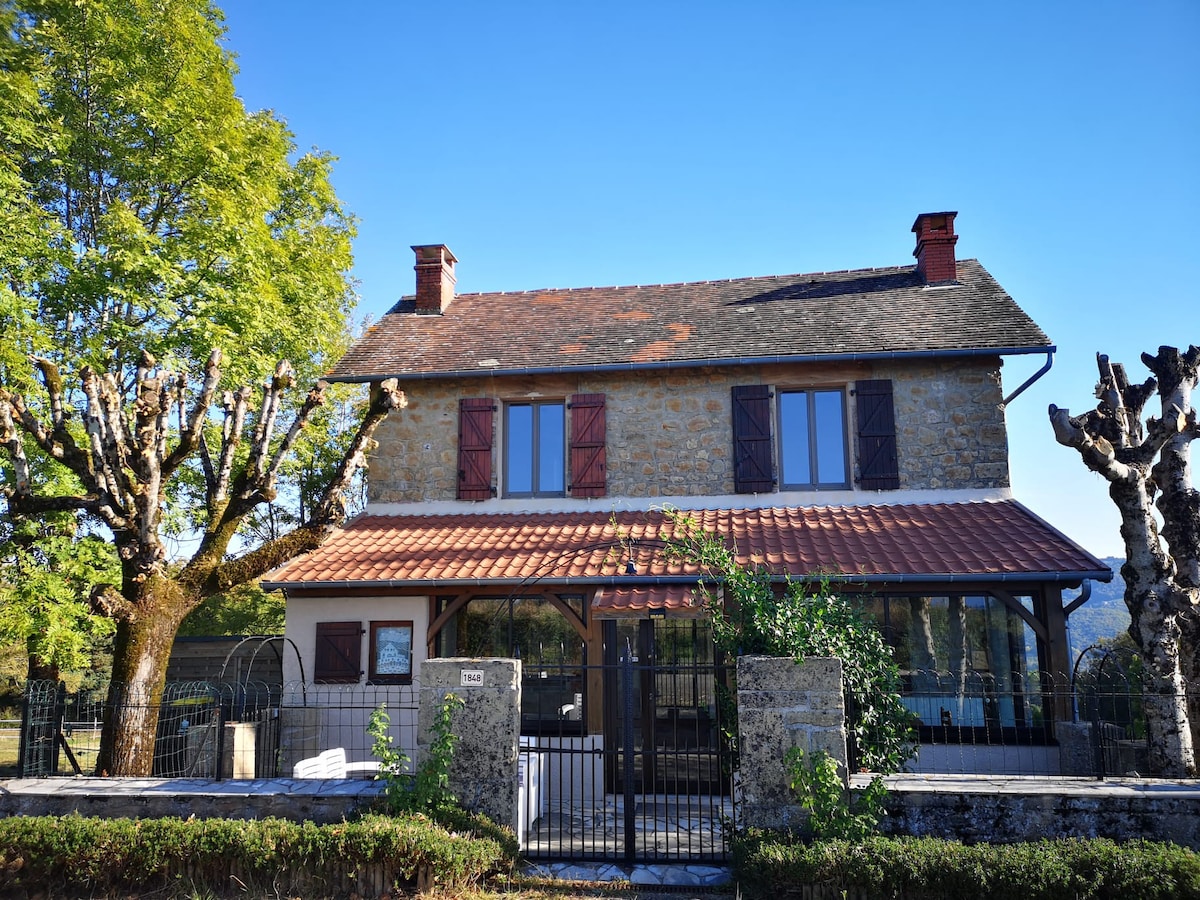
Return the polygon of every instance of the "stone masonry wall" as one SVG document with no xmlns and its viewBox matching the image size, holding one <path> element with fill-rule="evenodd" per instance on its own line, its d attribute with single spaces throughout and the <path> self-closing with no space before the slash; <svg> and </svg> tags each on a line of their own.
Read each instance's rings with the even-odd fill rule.
<svg viewBox="0 0 1200 900">
<path fill-rule="evenodd" d="M 800 827 L 807 815 L 792 799 L 788 789 L 784 757 L 789 749 L 796 746 L 807 752 L 822 750 L 837 760 L 844 772 L 847 762 L 846 733 L 841 661 L 833 658 L 806 658 L 801 664 L 789 658 L 740 657 L 737 664 L 737 695 L 740 781 L 739 816 L 743 826 L 769 828 Z"/>
<path fill-rule="evenodd" d="M 986 365 L 966 360 L 895 366 L 891 372 L 876 377 L 892 377 L 901 487 L 911 489 L 985 488 L 1010 486 L 1005 416 L 1000 406 L 1003 396 L 998 360 Z"/>
<path fill-rule="evenodd" d="M 449 771 L 450 789 L 465 809 L 484 813 L 498 823 L 511 823 L 517 804 L 518 778 L 517 760 L 520 729 L 520 672 L 518 660 L 490 658 L 445 658 L 425 660 L 421 669 L 421 694 L 418 730 L 418 766 L 427 758 L 433 735 L 431 729 L 447 694 L 456 694 L 466 705 L 452 715 L 452 730 L 459 738 Z"/>
<path fill-rule="evenodd" d="M 778 388 L 845 387 L 860 378 L 892 378 L 894 387 L 901 489 L 993 488 L 1009 486 L 1007 448 L 998 360 L 959 360 L 914 364 L 724 367 L 587 375 L 464 379 L 404 385 L 410 406 L 388 418 L 377 431 L 379 447 L 370 464 L 370 500 L 383 504 L 455 499 L 457 484 L 458 400 L 467 397 L 495 397 L 499 402 L 538 399 L 564 399 L 577 392 L 606 394 L 608 497 L 715 496 L 733 494 L 731 386 L 766 382 Z M 847 412 L 850 457 L 857 471 L 854 396 L 849 395 Z M 494 479 L 500 474 L 502 414 L 499 408 L 495 417 Z"/>
</svg>

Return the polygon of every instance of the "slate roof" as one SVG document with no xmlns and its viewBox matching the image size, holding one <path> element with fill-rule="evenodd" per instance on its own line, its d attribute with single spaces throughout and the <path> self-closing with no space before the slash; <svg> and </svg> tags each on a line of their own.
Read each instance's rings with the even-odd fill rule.
<svg viewBox="0 0 1200 900">
<path fill-rule="evenodd" d="M 1037 352 L 1054 348 L 1045 334 L 976 260 L 958 260 L 958 284 L 926 287 L 912 266 L 676 284 L 457 295 L 442 314 L 416 314 L 411 297 L 402 301 L 353 346 L 330 374 L 334 380 L 371 380 L 386 377 L 415 378 L 514 371 L 598 370 L 813 357 L 873 357 L 938 352 Z"/>
<path fill-rule="evenodd" d="M 543 584 L 647 584 L 691 581 L 697 568 L 666 556 L 662 543 L 682 526 L 660 512 L 585 513 L 507 513 L 413 516 L 360 515 L 315 551 L 294 560 L 263 579 L 268 588 L 406 587 Z M 1014 500 L 989 502 L 867 506 L 699 510 L 686 513 L 698 528 L 725 535 L 733 542 L 743 563 L 765 567 L 776 575 L 839 572 L 873 582 L 925 579 L 1076 582 L 1085 577 L 1109 581 L 1109 568 Z M 625 574 L 630 560 L 637 574 Z"/>
</svg>

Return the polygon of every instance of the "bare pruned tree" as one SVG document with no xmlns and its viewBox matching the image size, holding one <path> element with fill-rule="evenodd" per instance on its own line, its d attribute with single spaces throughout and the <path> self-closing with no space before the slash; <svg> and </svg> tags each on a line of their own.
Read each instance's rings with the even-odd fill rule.
<svg viewBox="0 0 1200 900">
<path fill-rule="evenodd" d="M 149 775 L 152 766 L 158 707 L 172 644 L 182 619 L 208 597 L 254 579 L 291 558 L 318 546 L 345 517 L 345 496 L 372 443 L 372 433 L 389 412 L 407 404 L 394 379 L 372 385 L 368 407 L 343 458 L 312 513 L 302 525 L 250 549 L 239 547 L 238 531 L 254 510 L 275 500 L 279 470 L 314 411 L 325 401 L 325 383 L 313 387 L 293 414 L 284 413 L 285 394 L 294 386 L 291 366 L 281 362 L 253 408 L 254 393 L 249 387 L 219 394 L 221 354 L 213 351 L 195 388 L 183 374 L 161 371 L 147 352 L 140 357 L 132 399 L 127 401 L 115 376 L 83 367 L 77 392 L 68 391 L 57 367 L 46 358 L 32 358 L 46 392 L 32 406 L 23 395 L 0 385 L 0 444 L 13 466 L 7 500 L 12 513 L 30 518 L 71 509 L 88 515 L 111 531 L 121 564 L 121 583 L 98 585 L 91 596 L 94 609 L 117 623 L 108 716 L 102 736 L 96 771 L 113 775 Z M 184 560 L 169 558 L 164 529 L 173 482 L 185 472 L 204 482 L 196 549 Z M 26 443 L 72 473 L 82 490 L 71 493 L 47 492 L 31 474 Z"/>
<path fill-rule="evenodd" d="M 1131 384 L 1123 366 L 1098 353 L 1099 382 L 1095 394 L 1099 401 L 1095 409 L 1076 417 L 1052 404 L 1048 412 L 1057 442 L 1076 449 L 1085 465 L 1109 481 L 1109 493 L 1120 514 L 1127 561 L 1122 567 L 1126 602 L 1132 617 L 1129 633 L 1140 649 L 1147 677 L 1145 699 L 1152 771 L 1176 776 L 1195 775 L 1198 769 L 1197 750 L 1200 742 L 1200 494 L 1194 486 L 1190 464 L 1190 448 L 1200 431 L 1192 396 L 1197 383 L 1200 348 L 1191 345 L 1186 352 L 1164 345 L 1156 355 L 1141 354 L 1153 376 L 1140 384 Z M 1158 411 L 1143 422 L 1144 407 L 1156 396 Z"/>
</svg>

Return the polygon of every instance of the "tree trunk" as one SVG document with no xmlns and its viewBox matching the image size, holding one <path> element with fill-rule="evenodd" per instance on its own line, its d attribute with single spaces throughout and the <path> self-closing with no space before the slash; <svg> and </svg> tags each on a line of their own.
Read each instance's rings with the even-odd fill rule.
<svg viewBox="0 0 1200 900">
<path fill-rule="evenodd" d="M 912 688 L 914 692 L 922 694 L 935 692 L 937 685 L 937 660 L 930 611 L 930 598 L 924 597 L 909 597 L 911 627 L 910 634 L 910 666 L 913 671 L 912 678 Z"/>
<path fill-rule="evenodd" d="M 1195 772 L 1194 765 L 1187 762 L 1195 759 L 1192 731 L 1185 700 L 1186 686 L 1181 666 L 1177 629 L 1148 621 L 1144 613 L 1132 627 L 1141 631 L 1140 645 L 1145 666 L 1143 678 L 1143 694 L 1148 732 L 1149 766 L 1153 774 L 1186 778 Z"/>
<path fill-rule="evenodd" d="M 960 697 L 964 695 L 968 668 L 967 639 L 967 611 L 964 598 L 960 596 L 949 597 L 948 613 L 948 669 L 953 680 L 955 693 Z"/>
<path fill-rule="evenodd" d="M 27 668 L 27 681 L 47 681 L 57 683 L 60 679 L 60 671 L 58 666 L 42 658 L 35 646 L 35 635 L 30 635 L 26 640 L 28 657 Z"/>
<path fill-rule="evenodd" d="M 160 576 L 152 576 L 144 582 L 139 594 L 136 614 L 118 624 L 114 645 L 114 666 L 108 692 L 96 773 L 103 776 L 149 777 L 152 773 L 160 707 L 171 650 L 180 623 L 192 606 L 177 583 Z"/>
</svg>

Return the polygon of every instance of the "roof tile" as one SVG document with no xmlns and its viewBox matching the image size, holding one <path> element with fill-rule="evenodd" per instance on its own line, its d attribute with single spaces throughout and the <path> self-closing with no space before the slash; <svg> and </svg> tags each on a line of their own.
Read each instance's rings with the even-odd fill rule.
<svg viewBox="0 0 1200 900">
<path fill-rule="evenodd" d="M 506 513 L 416 516 L 363 515 L 348 523 L 318 549 L 279 568 L 263 581 L 277 587 L 391 586 L 469 583 L 601 583 L 699 574 L 697 569 L 667 556 L 664 544 L 691 523 L 696 528 L 726 536 L 743 563 L 767 568 L 772 574 L 811 575 L 825 572 L 882 580 L 928 576 L 978 578 L 1017 573 L 1042 574 L 1049 580 L 1071 576 L 1108 577 L 1106 566 L 1017 502 L 994 502 L 826 507 L 697 510 L 674 519 L 661 512 Z M 626 560 L 633 558 L 638 575 L 624 576 Z"/>
<path fill-rule="evenodd" d="M 1049 339 L 976 260 L 958 260 L 959 283 L 928 288 L 911 266 L 679 284 L 458 295 L 441 315 L 414 314 L 411 299 L 402 301 L 353 346 L 331 373 L 334 379 L 409 378 L 550 368 L 582 369 L 784 357 L 1050 347 Z"/>
</svg>

